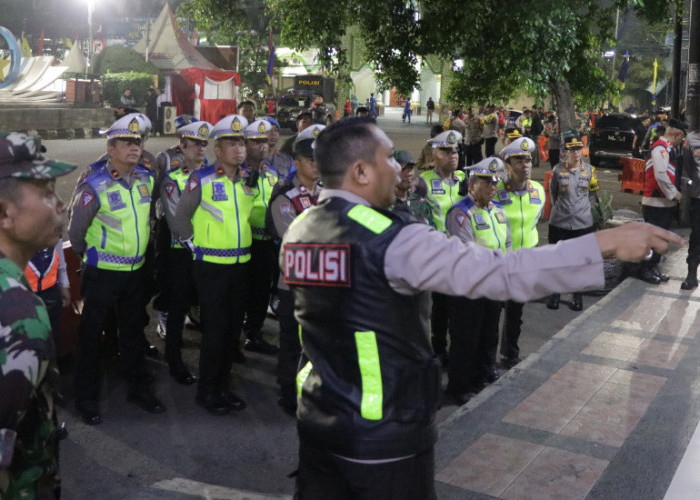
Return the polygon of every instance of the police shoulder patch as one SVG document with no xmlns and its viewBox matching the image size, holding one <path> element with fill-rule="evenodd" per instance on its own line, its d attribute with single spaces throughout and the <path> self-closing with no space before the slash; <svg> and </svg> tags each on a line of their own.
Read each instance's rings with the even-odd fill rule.
<svg viewBox="0 0 700 500">
<path fill-rule="evenodd" d="M 95 197 L 91 192 L 87 191 L 83 191 L 81 199 L 81 203 L 83 208 L 86 208 L 95 198 Z"/>
<path fill-rule="evenodd" d="M 199 182 L 197 178 L 190 178 L 188 182 L 188 192 L 192 192 L 193 191 L 199 187 Z"/>
</svg>

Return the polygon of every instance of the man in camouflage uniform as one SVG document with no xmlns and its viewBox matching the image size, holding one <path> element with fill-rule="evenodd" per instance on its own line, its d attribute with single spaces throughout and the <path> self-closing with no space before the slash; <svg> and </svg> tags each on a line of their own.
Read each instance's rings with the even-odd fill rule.
<svg viewBox="0 0 700 500">
<path fill-rule="evenodd" d="M 394 159 L 401 165 L 400 180 L 395 189 L 396 199 L 393 210 L 404 210 L 410 212 L 415 218 L 421 222 L 435 226 L 429 202 L 425 193 L 421 193 L 417 188 L 415 180 L 415 169 L 416 165 L 412 155 L 409 151 L 403 150 L 399 150 L 394 152 Z"/>
<path fill-rule="evenodd" d="M 39 139 L 16 133 L 0 133 L 0 499 L 33 498 L 50 499 L 59 498 L 58 451 L 54 397 L 58 395 L 59 379 L 48 313 L 41 299 L 32 292 L 23 271 L 32 255 L 40 249 L 55 245 L 62 230 L 64 214 L 66 207 L 55 191 L 55 177 L 71 172 L 76 166 L 43 158 Z"/>
</svg>

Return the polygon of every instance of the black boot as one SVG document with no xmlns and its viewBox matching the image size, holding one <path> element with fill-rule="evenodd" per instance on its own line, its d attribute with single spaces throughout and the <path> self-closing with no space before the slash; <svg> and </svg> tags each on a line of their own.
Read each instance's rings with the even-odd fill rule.
<svg viewBox="0 0 700 500">
<path fill-rule="evenodd" d="M 570 306 L 570 309 L 574 311 L 580 311 L 583 309 L 582 294 L 580 293 L 574 293 L 572 297 L 572 302 Z"/>
<path fill-rule="evenodd" d="M 698 263 L 688 263 L 688 275 L 682 283 L 680 287 L 683 290 L 691 290 L 698 287 L 697 274 Z"/>
<path fill-rule="evenodd" d="M 560 294 L 551 294 L 546 304 L 547 308 L 555 310 L 559 308 L 560 298 Z"/>
</svg>

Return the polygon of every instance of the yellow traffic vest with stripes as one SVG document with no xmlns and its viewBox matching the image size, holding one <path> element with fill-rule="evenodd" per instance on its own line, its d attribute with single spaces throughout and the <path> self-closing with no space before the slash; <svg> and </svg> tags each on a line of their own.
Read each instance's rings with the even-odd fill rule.
<svg viewBox="0 0 700 500">
<path fill-rule="evenodd" d="M 508 218 L 502 206 L 494 201 L 490 201 L 488 207 L 484 208 L 477 207 L 473 199 L 468 196 L 455 205 L 455 209 L 459 209 L 468 217 L 473 230 L 474 240 L 478 245 L 495 250 L 500 249 L 504 254 L 507 250 L 508 228 Z"/>
<path fill-rule="evenodd" d="M 427 197 L 430 204 L 434 226 L 439 231 L 446 233 L 445 221 L 446 215 L 451 207 L 465 197 L 459 193 L 460 182 L 464 181 L 465 177 L 464 172 L 458 170 L 453 174 L 457 181 L 454 185 L 450 185 L 433 170 L 429 170 L 420 174 L 427 186 Z"/>
<path fill-rule="evenodd" d="M 269 240 L 270 238 L 265 231 L 265 219 L 273 189 L 278 181 L 278 177 L 275 171 L 266 165 L 262 165 L 260 172 L 260 176 L 257 183 L 258 189 L 258 194 L 255 199 L 251 216 L 250 221 L 253 239 L 258 240 Z"/>
<path fill-rule="evenodd" d="M 108 170 L 109 164 L 106 164 L 87 177 L 83 182 L 89 185 L 95 193 L 100 206 L 87 231 L 85 238 L 87 247 L 83 260 L 87 265 L 107 270 L 124 271 L 132 271 L 142 267 L 150 232 L 149 219 L 154 181 L 153 174 L 143 166 L 138 165 L 132 171 L 132 186 L 128 188 L 115 171 Z"/>
<path fill-rule="evenodd" d="M 525 189 L 515 191 L 501 179 L 498 185 L 497 201 L 504 209 L 508 217 L 511 230 L 512 249 L 516 250 L 522 248 L 532 248 L 537 246 L 539 239 L 537 225 L 542 215 L 546 198 L 542 185 L 535 181 L 529 181 Z"/>
<path fill-rule="evenodd" d="M 250 218 L 255 198 L 258 191 L 245 185 L 245 178 L 233 181 L 226 176 L 221 168 L 211 165 L 194 172 L 200 182 L 201 200 L 192 218 L 193 230 L 194 259 L 219 264 L 235 264 L 248 262 L 250 258 L 250 248 L 252 241 Z"/>
</svg>

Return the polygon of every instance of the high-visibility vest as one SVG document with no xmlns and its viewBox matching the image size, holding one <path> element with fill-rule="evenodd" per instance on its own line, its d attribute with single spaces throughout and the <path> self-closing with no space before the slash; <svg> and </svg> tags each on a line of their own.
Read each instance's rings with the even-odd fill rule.
<svg viewBox="0 0 700 500">
<path fill-rule="evenodd" d="M 465 173 L 459 170 L 455 171 L 454 176 L 458 181 L 454 185 L 450 185 L 433 170 L 429 170 L 421 174 L 427 185 L 427 195 L 431 208 L 434 225 L 441 232 L 446 232 L 445 221 L 446 215 L 449 209 L 456 203 L 465 197 L 459 193 L 460 182 L 464 181 L 465 177 Z"/>
<path fill-rule="evenodd" d="M 265 230 L 265 219 L 273 189 L 278 181 L 278 177 L 275 171 L 266 166 L 262 166 L 260 172 L 260 176 L 257 181 L 258 193 L 254 201 L 253 208 L 250 218 L 250 222 L 253 240 L 266 240 L 270 239 Z"/>
<path fill-rule="evenodd" d="M 527 189 L 520 194 L 516 194 L 503 181 L 499 181 L 498 188 L 497 200 L 502 206 L 508 216 L 511 232 L 512 249 L 516 250 L 522 248 L 532 248 L 537 246 L 539 237 L 537 229 L 537 225 L 542 215 L 546 198 L 544 188 L 537 182 L 528 180 Z"/>
<path fill-rule="evenodd" d="M 234 182 L 225 175 L 222 169 L 214 165 L 196 171 L 201 188 L 201 201 L 192 217 L 194 254 L 194 259 L 219 264 L 233 264 L 249 262 L 251 256 L 252 233 L 249 219 L 258 190 L 245 185 L 244 178 Z"/>
<path fill-rule="evenodd" d="M 59 259 L 58 251 L 54 248 L 49 247 L 42 250 L 29 261 L 24 271 L 28 281 L 33 291 L 37 292 L 48 289 L 56 285 L 58 281 Z M 50 256 L 50 261 L 46 264 Z"/>
<path fill-rule="evenodd" d="M 501 250 L 504 254 L 507 250 L 508 224 L 508 218 L 501 205 L 495 202 L 491 201 L 487 208 L 478 208 L 471 197 L 466 197 L 454 206 L 454 210 L 459 209 L 468 217 L 472 226 L 475 241 L 478 245 L 495 250 Z"/>
</svg>

